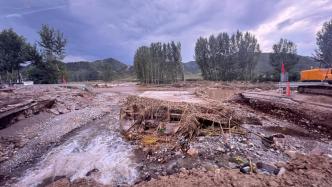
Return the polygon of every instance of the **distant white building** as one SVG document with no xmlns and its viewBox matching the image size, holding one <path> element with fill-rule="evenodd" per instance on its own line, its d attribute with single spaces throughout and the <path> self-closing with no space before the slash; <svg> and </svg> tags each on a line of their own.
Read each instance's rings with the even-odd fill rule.
<svg viewBox="0 0 332 187">
<path fill-rule="evenodd" d="M 32 81 L 23 81 L 23 85 L 28 86 L 29 85 L 33 85 L 35 83 Z"/>
</svg>

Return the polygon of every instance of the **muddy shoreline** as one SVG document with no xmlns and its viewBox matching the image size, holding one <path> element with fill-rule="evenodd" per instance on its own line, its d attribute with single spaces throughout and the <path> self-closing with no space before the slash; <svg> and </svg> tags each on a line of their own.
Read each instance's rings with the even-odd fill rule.
<svg viewBox="0 0 332 187">
<path fill-rule="evenodd" d="M 7 164 L 6 162 L 2 163 L 0 172 L 2 177 L 0 181 L 0 185 L 4 185 L 6 178 L 9 179 L 13 177 L 15 178 L 9 183 L 14 183 L 18 181 L 16 179 L 20 178 L 28 168 L 30 168 L 34 166 L 43 159 L 43 155 L 47 154 L 50 151 L 60 145 L 71 137 L 73 136 L 82 130 L 89 127 L 89 126 L 97 121 L 101 118 L 106 115 L 105 113 L 103 116 L 99 116 L 96 118 L 94 118 L 69 132 L 65 134 L 55 141 L 50 142 L 46 145 L 42 145 L 37 142 L 37 144 L 32 144 L 31 146 L 27 145 L 25 146 L 29 146 L 29 147 L 25 149 L 29 149 L 36 150 L 32 152 L 30 157 L 24 159 L 24 161 L 16 163 L 13 168 L 10 168 L 12 164 Z M 17 154 L 23 154 L 23 152 L 26 150 L 22 150 L 22 153 L 17 152 Z"/>
</svg>

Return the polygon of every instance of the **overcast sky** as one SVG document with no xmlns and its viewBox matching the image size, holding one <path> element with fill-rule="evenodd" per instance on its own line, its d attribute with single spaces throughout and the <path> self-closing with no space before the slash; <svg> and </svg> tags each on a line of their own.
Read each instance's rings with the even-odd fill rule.
<svg viewBox="0 0 332 187">
<path fill-rule="evenodd" d="M 62 31 L 68 40 L 66 61 L 91 60 L 113 57 L 128 64 L 132 63 L 134 54 L 137 47 L 158 41 L 166 42 L 172 40 L 182 42 L 182 57 L 184 62 L 193 60 L 195 42 L 199 36 L 207 36 L 221 32 L 234 32 L 238 29 L 244 31 L 249 31 L 257 36 L 263 52 L 271 52 L 271 46 L 282 37 L 292 40 L 297 44 L 299 54 L 310 56 L 315 48 L 315 33 L 320 29 L 322 24 L 332 18 L 332 0 L 220 0 L 0 0 L 0 30 L 7 28 L 12 28 L 18 33 L 25 36 L 29 42 L 34 42 L 38 40 L 37 31 L 41 28 L 41 24 L 48 24 Z"/>
</svg>

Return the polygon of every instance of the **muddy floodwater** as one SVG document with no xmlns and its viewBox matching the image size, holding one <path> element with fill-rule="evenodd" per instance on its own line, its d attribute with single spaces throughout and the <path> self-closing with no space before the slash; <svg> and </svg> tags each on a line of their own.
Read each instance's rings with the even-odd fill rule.
<svg viewBox="0 0 332 187">
<path fill-rule="evenodd" d="M 133 184 L 138 175 L 138 173 L 136 169 L 137 165 L 134 161 L 133 156 L 134 158 L 132 145 L 123 140 L 118 130 L 118 123 L 108 116 L 94 122 L 75 132 L 59 146 L 51 150 L 50 152 L 43 156 L 42 160 L 32 168 L 25 172 L 26 174 L 20 178 L 16 186 L 36 186 L 40 184 L 46 184 L 53 181 L 57 178 L 62 177 L 67 177 L 72 181 L 81 178 L 91 178 L 102 184 L 120 185 L 123 184 Z"/>
</svg>

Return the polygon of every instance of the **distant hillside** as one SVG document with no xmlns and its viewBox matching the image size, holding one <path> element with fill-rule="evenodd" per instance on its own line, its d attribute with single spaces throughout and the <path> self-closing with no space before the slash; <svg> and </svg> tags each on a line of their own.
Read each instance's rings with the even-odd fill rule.
<svg viewBox="0 0 332 187">
<path fill-rule="evenodd" d="M 106 59 L 93 61 L 94 62 L 86 62 L 86 61 L 67 63 L 65 64 L 68 74 L 68 81 L 83 81 L 104 80 L 106 81 L 118 79 L 126 79 L 134 77 L 134 71 L 133 66 L 129 66 L 115 59 L 111 58 Z M 262 53 L 259 58 L 257 64 L 255 68 L 256 75 L 263 75 L 273 71 L 273 69 L 269 62 L 269 53 Z M 201 79 L 201 73 L 199 67 L 195 61 L 191 61 L 183 64 L 185 77 L 187 79 Z M 315 63 L 313 59 L 309 57 L 304 56 L 300 56 L 300 61 L 295 67 L 295 71 L 299 72 L 300 71 L 306 69 L 310 69 L 310 67 L 314 67 L 320 64 Z"/>
<path fill-rule="evenodd" d="M 98 60 L 91 62 L 86 62 L 86 61 L 66 63 L 65 65 L 67 70 L 68 76 L 68 80 L 71 81 L 82 81 L 103 80 L 107 81 L 111 80 L 125 78 L 132 75 L 133 73 L 133 69 L 129 66 L 117 60 L 112 58 L 107 58 L 109 59 Z"/>
<path fill-rule="evenodd" d="M 273 71 L 273 69 L 271 65 L 270 64 L 269 53 L 261 53 L 259 59 L 255 68 L 255 72 L 258 74 L 264 74 Z M 310 69 L 310 67 L 320 66 L 319 65 L 318 63 L 317 63 L 311 58 L 307 56 L 303 56 L 299 55 L 299 63 L 294 67 L 294 71 L 297 72 L 299 72 L 306 69 Z"/>
<path fill-rule="evenodd" d="M 259 58 L 257 64 L 255 68 L 255 71 L 257 75 L 261 74 L 265 74 L 270 72 L 274 70 L 270 64 L 269 53 L 262 53 Z M 306 56 L 299 56 L 300 58 L 299 63 L 294 67 L 295 69 L 295 71 L 299 72 L 302 70 L 306 69 L 310 69 L 310 67 L 315 67 L 320 65 L 311 58 Z M 184 70 L 185 74 L 200 74 L 200 70 L 196 62 L 194 61 L 189 61 L 191 62 L 184 63 Z"/>
<path fill-rule="evenodd" d="M 183 63 L 184 69 L 184 73 L 186 74 L 190 73 L 191 74 L 199 74 L 200 72 L 200 70 L 198 65 L 195 61 L 191 61 L 189 62 Z"/>
</svg>

